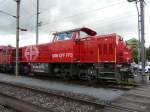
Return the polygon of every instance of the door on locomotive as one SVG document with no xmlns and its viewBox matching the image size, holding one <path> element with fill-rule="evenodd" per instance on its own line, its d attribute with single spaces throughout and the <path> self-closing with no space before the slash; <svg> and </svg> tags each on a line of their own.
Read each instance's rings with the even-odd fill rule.
<svg viewBox="0 0 150 112">
<path fill-rule="evenodd" d="M 53 75 L 54 73 L 56 77 L 60 77 L 65 78 L 72 77 L 73 64 L 72 64 L 76 58 L 76 53 L 74 52 L 78 52 L 76 48 L 76 44 L 75 40 L 76 34 L 74 31 L 63 31 L 65 32 L 60 32 L 54 33 L 54 36 L 53 41 L 50 45 L 51 59 L 51 63 L 53 63 L 52 65 Z"/>
<path fill-rule="evenodd" d="M 72 31 L 68 32 L 56 33 L 53 35 L 55 35 L 53 41 L 51 45 L 51 54 L 52 62 L 72 62 L 76 59 L 74 59 L 75 57 L 74 52 L 75 40 L 74 42 L 76 35 L 76 33 L 74 32 L 70 32 Z"/>
</svg>

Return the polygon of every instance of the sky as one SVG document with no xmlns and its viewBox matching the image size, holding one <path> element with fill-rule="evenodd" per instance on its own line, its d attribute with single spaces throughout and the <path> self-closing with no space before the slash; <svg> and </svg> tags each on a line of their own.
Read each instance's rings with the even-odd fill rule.
<svg viewBox="0 0 150 112">
<path fill-rule="evenodd" d="M 98 35 L 105 34 L 116 33 L 122 36 L 126 40 L 133 38 L 137 38 L 138 40 L 137 12 L 136 8 L 135 3 L 128 3 L 127 0 L 62 0 L 40 0 L 39 6 L 40 4 L 39 9 L 40 13 L 39 18 L 41 25 L 39 28 L 39 43 L 47 43 L 51 41 L 53 37 L 51 33 L 58 31 L 62 31 L 82 27 L 88 27 L 97 31 Z M 21 28 L 26 28 L 28 32 L 20 32 L 20 46 L 31 45 L 36 43 L 36 0 L 21 0 L 20 25 Z M 10 45 L 15 46 L 16 38 L 16 19 L 10 16 L 0 13 L 0 45 Z M 145 0 L 146 3 L 145 8 L 145 43 L 147 47 L 150 46 L 150 0 Z M 16 2 L 13 0 L 0 0 L 0 10 L 4 11 L 12 15 L 16 15 Z"/>
</svg>

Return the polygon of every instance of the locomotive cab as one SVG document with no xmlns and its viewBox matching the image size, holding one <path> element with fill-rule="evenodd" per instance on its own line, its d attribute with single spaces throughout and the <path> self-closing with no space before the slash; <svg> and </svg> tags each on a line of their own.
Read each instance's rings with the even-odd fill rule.
<svg viewBox="0 0 150 112">
<path fill-rule="evenodd" d="M 85 27 L 81 28 L 79 28 L 71 30 L 59 32 L 53 33 L 54 36 L 53 41 L 54 42 L 62 40 L 72 40 L 79 39 L 83 33 L 84 33 L 90 36 L 95 36 L 97 33 L 95 31 Z"/>
<path fill-rule="evenodd" d="M 54 36 L 53 40 L 50 46 L 51 56 L 53 62 L 75 62 L 80 61 L 80 46 L 79 42 L 82 36 L 81 36 L 83 33 L 87 35 L 92 36 L 96 35 L 96 32 L 88 28 L 82 27 L 84 28 L 80 28 L 66 31 L 61 32 L 57 32 L 53 34 Z"/>
</svg>

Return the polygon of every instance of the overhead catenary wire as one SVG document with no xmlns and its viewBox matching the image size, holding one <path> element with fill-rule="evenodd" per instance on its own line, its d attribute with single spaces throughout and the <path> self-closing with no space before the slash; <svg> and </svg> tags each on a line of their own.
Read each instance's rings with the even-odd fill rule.
<svg viewBox="0 0 150 112">
<path fill-rule="evenodd" d="M 67 19 L 69 17 L 73 17 L 78 15 L 79 17 L 81 13 L 82 14 L 88 13 L 93 11 L 100 10 L 112 7 L 118 5 L 125 3 L 127 2 L 122 1 L 124 2 L 119 2 L 112 4 L 102 7 L 101 7 L 95 9 L 89 10 L 89 9 L 85 11 L 80 12 L 80 13 L 68 16 L 67 15 Z M 46 11 L 42 11 L 41 14 L 50 10 L 46 9 L 44 10 Z M 85 10 L 85 9 L 84 8 L 84 10 Z M 65 18 L 65 17 L 64 16 L 64 18 Z"/>
<path fill-rule="evenodd" d="M 130 16 L 130 17 L 136 17 L 136 14 L 128 15 L 122 17 L 117 17 L 117 18 L 115 18 L 113 20 L 110 18 L 108 20 L 105 20 L 105 19 L 100 19 L 91 23 L 89 23 L 89 22 L 85 24 L 83 24 L 82 23 L 77 25 L 76 27 L 82 27 L 82 26 L 94 26 L 94 25 L 99 25 L 103 28 L 107 25 L 108 26 L 107 24 L 115 23 L 118 24 L 119 22 L 121 24 L 120 22 L 124 21 L 124 20 L 129 20 L 129 18 L 124 18 Z M 41 30 L 43 30 L 43 29 L 51 30 L 48 28 L 48 26 L 44 26 L 45 28 L 42 27 Z M 36 28 L 34 27 L 31 28 L 31 30 Z M 59 27 L 57 27 L 57 31 Z M 52 24 L 50 26 L 52 26 Z M 106 21 L 104 22 L 104 21 Z M 53 30 L 54 31 L 54 29 Z M 130 19 L 131 19 L 131 18 Z M 57 23 L 56 23 L 57 24 Z M 105 23 L 105 24 L 104 24 Z M 55 31 L 56 31 L 56 30 Z"/>
<path fill-rule="evenodd" d="M 97 21 L 94 21 L 94 24 L 97 24 L 97 21 L 101 21 L 99 22 L 101 26 L 105 26 L 103 24 L 101 24 L 102 21 L 105 20 L 106 18 L 103 19 L 103 20 L 97 20 Z M 46 26 L 51 25 L 52 26 L 53 24 L 57 24 L 56 22 L 48 23 Z M 90 23 L 89 24 L 84 24 L 82 26 L 89 25 L 90 26 L 94 25 Z M 48 27 L 46 27 L 44 29 L 48 30 L 50 32 L 51 30 Z M 31 27 L 30 30 L 32 30 L 35 29 L 36 27 Z M 117 19 L 116 18 L 113 21 L 118 21 L 119 19 Z M 62 22 L 62 20 L 61 21 L 58 20 L 57 22 Z M 41 26 L 44 27 L 45 25 Z M 54 29 L 53 30 L 52 32 L 54 32 Z M 43 30 L 43 28 L 40 29 Z M 80 27 L 81 25 L 79 25 Z M 115 22 L 118 23 L 118 22 Z M 117 3 L 119 5 L 118 3 Z M 58 28 L 57 29 L 58 30 Z M 122 2 L 121 2 L 122 3 Z M 103 8 L 102 9 L 103 9 Z M 70 16 L 69 16 L 70 17 Z M 67 19 L 67 18 L 66 18 Z M 121 19 L 121 18 L 120 18 Z M 54 28 L 54 27 L 53 27 Z"/>
<path fill-rule="evenodd" d="M 113 6 L 118 5 L 123 3 L 125 2 L 120 2 L 118 3 L 109 5 L 109 6 L 95 9 L 93 10 L 85 11 L 78 14 L 73 15 L 62 18 L 61 17 L 61 21 L 64 19 L 74 18 L 73 17 L 78 15 L 81 16 L 80 14 L 84 13 L 88 12 L 86 13 L 96 10 L 104 9 L 108 7 L 108 8 Z M 46 25 L 52 25 L 50 24 L 58 21 L 59 23 L 59 20 L 57 19 L 52 22 L 44 23 L 41 27 L 45 26 Z M 34 27 L 30 28 L 33 29 L 33 28 Z M 36 15 L 35 13 L 34 15 Z M 33 16 L 32 15 L 32 17 L 33 17 Z"/>
<path fill-rule="evenodd" d="M 119 3 L 112 4 L 108 6 L 97 8 L 92 10 L 84 11 L 74 15 L 64 17 L 59 20 L 60 19 L 55 20 L 52 22 L 42 24 L 40 27 L 42 27 L 49 24 L 54 23 L 58 21 L 61 21 L 66 19 L 76 17 L 74 16 L 78 17 L 76 16 L 80 17 L 82 13 L 83 14 L 88 13 L 89 15 L 90 11 L 92 14 L 93 11 L 100 10 L 107 8 L 113 7 L 114 6 L 119 5 L 123 3 L 126 3 L 124 2 L 117 2 Z M 29 29 L 33 30 L 35 28 L 33 27 Z M 33 14 L 35 15 L 37 14 Z M 33 17 L 33 16 L 32 15 L 32 17 Z M 35 17 L 36 17 L 37 16 L 35 16 Z"/>
<path fill-rule="evenodd" d="M 110 21 L 113 22 L 116 21 L 116 24 L 119 20 L 122 20 L 122 19 L 129 19 L 129 18 L 125 18 L 125 17 L 129 17 L 130 16 L 130 17 L 136 16 L 136 14 L 131 14 L 131 15 L 126 14 L 125 16 L 122 16 L 120 17 L 120 16 L 118 16 L 115 18 L 112 19 L 112 18 L 108 18 L 106 19 L 106 18 L 103 18 L 103 19 L 98 19 L 96 21 L 93 21 L 93 22 L 88 22 L 83 24 L 79 24 L 77 26 L 88 26 L 88 25 L 97 24 L 97 23 L 101 23 L 101 26 L 104 25 L 104 22 L 107 22 L 108 23 L 108 20 L 110 22 Z M 48 27 L 48 25 L 50 26 L 52 26 L 56 24 L 56 25 L 60 23 L 57 23 L 56 22 L 54 23 L 53 22 L 51 24 L 48 24 L 40 27 L 38 27 L 42 29 L 44 27 L 46 28 Z M 36 26 L 30 28 L 30 30 L 32 30 L 36 28 Z M 131 18 L 130 18 L 131 19 Z"/>
<path fill-rule="evenodd" d="M 25 6 L 25 3 L 24 5 L 22 1 L 21 5 L 21 9 L 25 14 L 28 18 L 30 21 L 34 16 L 36 14 L 32 13 L 30 12 L 32 11 L 28 11 L 27 8 L 23 7 Z M 24 18 L 26 16 L 21 16 L 21 18 Z M 35 11 L 36 11 L 36 10 L 35 9 Z"/>
<path fill-rule="evenodd" d="M 30 0 L 30 1 L 33 5 L 36 9 L 36 4 L 32 1 L 34 0 Z"/>
<path fill-rule="evenodd" d="M 2 10 L 0 10 L 0 14 L 1 12 L 2 14 L 10 16 L 15 18 L 17 17 L 9 13 Z"/>
<path fill-rule="evenodd" d="M 115 6 L 123 4 L 121 3 L 126 3 L 124 2 L 121 2 L 113 4 L 107 6 L 98 8 L 91 10 L 84 11 L 77 14 L 72 15 L 63 17 L 61 19 L 57 19 L 51 22 L 56 22 L 61 20 L 62 21 L 70 18 L 79 17 L 82 15 L 82 16 L 86 14 L 89 14 L 91 11 L 93 14 L 93 11 L 97 11 L 109 8 Z M 47 23 L 42 25 L 42 26 L 45 25 L 52 23 L 50 22 Z"/>
<path fill-rule="evenodd" d="M 24 16 L 20 16 L 21 21 L 20 25 L 21 23 L 21 26 L 23 26 L 27 27 L 28 30 L 30 26 L 31 28 L 32 24 L 32 23 L 34 23 L 34 21 L 35 17 L 34 19 L 35 14 L 33 13 L 30 12 L 32 11 L 28 11 L 24 6 L 26 5 L 23 4 L 24 2 L 21 3 L 21 9 L 23 13 L 24 11 Z M 29 24 L 26 24 L 24 17 L 25 18 L 28 20 Z M 34 5 L 31 6 L 35 6 L 34 2 L 30 0 L 30 3 Z M 36 10 L 36 7 L 35 8 Z"/>
<path fill-rule="evenodd" d="M 94 24 L 97 23 L 98 20 L 99 22 L 104 22 L 105 21 L 107 22 L 108 20 L 112 22 L 114 21 L 118 21 L 119 19 L 129 19 L 129 18 L 125 18 L 125 17 L 128 17 L 134 15 L 135 16 L 136 14 L 129 14 L 129 11 L 128 11 L 124 13 L 124 16 L 118 16 L 112 19 L 112 18 L 103 18 L 103 19 L 98 19 L 91 22 L 87 21 L 87 23 L 82 24 L 82 25 L 88 25 L 92 23 L 94 23 Z M 52 25 L 58 24 L 58 22 L 62 22 L 62 21 L 58 21 L 58 22 L 51 22 L 51 24 L 43 25 L 43 26 L 41 26 L 40 28 L 43 27 L 47 26 L 47 25 L 53 26 Z M 79 26 L 79 23 L 78 26 Z M 72 22 L 73 22 L 73 21 Z M 46 23 L 45 23 L 46 24 Z M 80 25 L 81 25 L 81 24 Z"/>
<path fill-rule="evenodd" d="M 4 5 L 5 4 L 7 0 L 4 0 L 0 1 L 0 7 Z"/>
</svg>

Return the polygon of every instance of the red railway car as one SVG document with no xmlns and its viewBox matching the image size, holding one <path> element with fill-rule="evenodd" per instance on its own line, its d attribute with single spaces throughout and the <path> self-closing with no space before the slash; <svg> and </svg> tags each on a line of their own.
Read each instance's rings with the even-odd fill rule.
<svg viewBox="0 0 150 112">
<path fill-rule="evenodd" d="M 131 51 L 127 46 L 122 37 L 114 33 L 113 34 L 103 35 L 99 35 L 94 31 L 88 28 L 82 27 L 84 28 L 80 28 L 61 32 L 58 32 L 54 33 L 54 37 L 52 42 L 50 43 L 43 44 L 30 46 L 26 46 L 19 49 L 20 71 L 24 73 L 32 72 L 33 73 L 45 73 L 49 75 L 53 75 L 58 77 L 67 78 L 76 78 L 88 80 L 93 80 L 97 79 L 102 80 L 114 80 L 118 81 L 127 79 L 129 74 L 130 63 L 132 58 L 131 55 Z"/>
<path fill-rule="evenodd" d="M 12 63 L 13 65 L 15 59 L 15 55 L 14 52 L 15 54 L 14 50 L 16 49 L 10 46 L 0 46 L 0 70 L 4 72 L 7 71 L 11 71 L 13 66 Z"/>
</svg>

